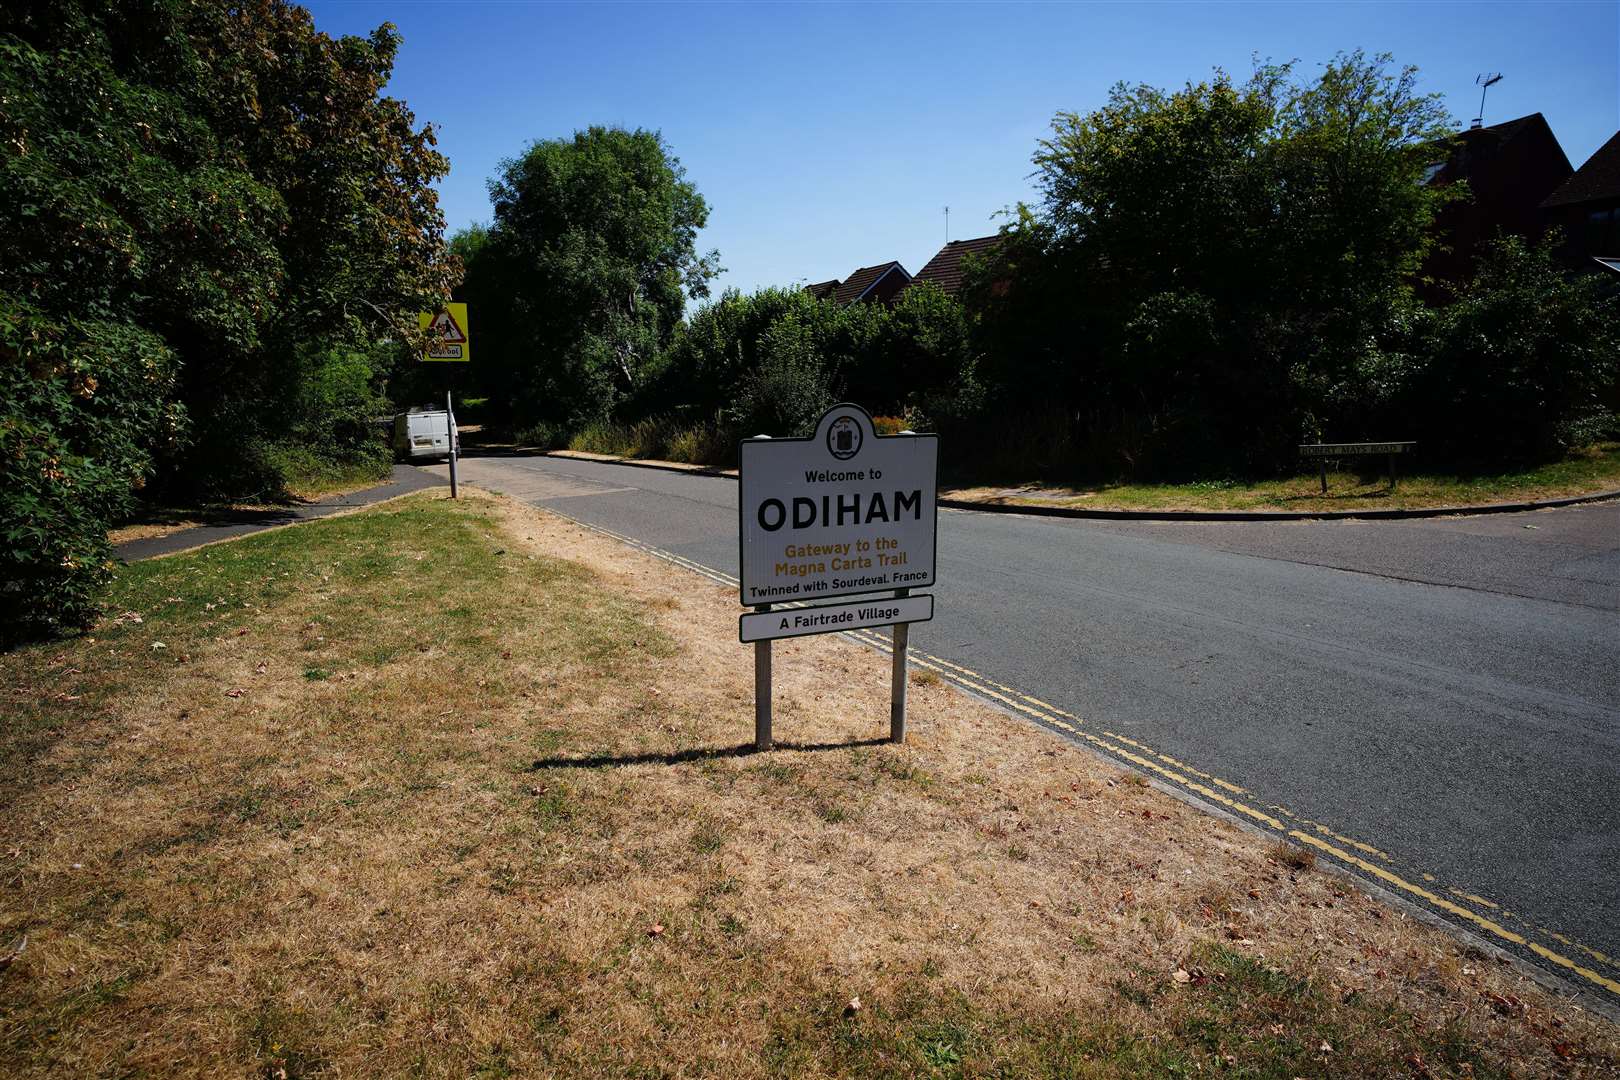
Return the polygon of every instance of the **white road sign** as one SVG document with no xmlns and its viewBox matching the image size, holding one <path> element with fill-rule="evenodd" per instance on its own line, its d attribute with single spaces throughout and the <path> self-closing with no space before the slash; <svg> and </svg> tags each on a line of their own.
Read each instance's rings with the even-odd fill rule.
<svg viewBox="0 0 1620 1080">
<path fill-rule="evenodd" d="M 934 583 L 938 436 L 910 434 L 877 436 L 867 411 L 856 405 L 840 404 L 825 413 L 809 439 L 747 439 L 740 444 L 740 596 L 747 606 L 929 586 Z"/>
<path fill-rule="evenodd" d="M 836 604 L 778 608 L 770 611 L 742 614 L 739 620 L 739 640 L 744 643 L 815 634 L 840 632 L 868 627 L 897 625 L 931 620 L 933 613 L 933 596 L 924 595 L 896 598 L 849 601 Z"/>
</svg>

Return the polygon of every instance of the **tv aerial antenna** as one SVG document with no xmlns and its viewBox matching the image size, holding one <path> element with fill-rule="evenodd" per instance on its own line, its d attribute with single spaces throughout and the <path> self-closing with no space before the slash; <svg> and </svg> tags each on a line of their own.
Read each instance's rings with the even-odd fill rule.
<svg viewBox="0 0 1620 1080">
<path fill-rule="evenodd" d="M 949 219 L 950 207 L 946 204 L 943 208 L 945 225 L 945 239 L 948 244 L 949 242 Z"/>
<path fill-rule="evenodd" d="M 1471 127 L 1476 129 L 1482 127 L 1483 121 L 1483 116 L 1486 94 L 1491 86 L 1502 80 L 1503 74 L 1499 73 L 1482 73 L 1476 77 L 1475 84 L 1481 87 L 1481 98 L 1479 114 L 1472 122 Z"/>
</svg>

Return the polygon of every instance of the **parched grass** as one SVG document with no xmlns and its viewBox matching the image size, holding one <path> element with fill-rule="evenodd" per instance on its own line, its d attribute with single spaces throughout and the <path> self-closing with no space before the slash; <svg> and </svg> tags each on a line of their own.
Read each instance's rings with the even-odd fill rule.
<svg viewBox="0 0 1620 1080">
<path fill-rule="evenodd" d="M 735 438 L 716 422 L 694 424 L 670 418 L 652 418 L 629 425 L 600 422 L 589 425 L 569 439 L 568 450 L 640 460 L 655 460 L 707 466 L 718 466 L 733 463 L 736 451 Z"/>
<path fill-rule="evenodd" d="M 278 446 L 272 452 L 279 474 L 283 477 L 287 494 L 297 499 L 308 499 L 360 489 L 385 482 L 391 473 L 391 458 L 387 448 L 379 445 L 374 452 L 363 458 L 354 460 L 336 460 L 296 446 Z"/>
<path fill-rule="evenodd" d="M 1244 511 L 1248 510 L 1353 511 L 1483 505 L 1488 503 L 1527 501 L 1584 495 L 1620 488 L 1620 443 L 1604 443 L 1574 452 L 1563 460 L 1536 468 L 1495 474 L 1463 476 L 1417 472 L 1409 476 L 1404 473 L 1417 459 L 1403 459 L 1396 489 L 1390 490 L 1384 458 L 1368 458 L 1361 472 L 1330 471 L 1328 495 L 1322 496 L 1319 473 L 1305 473 L 1286 479 L 1253 482 L 1236 480 L 1154 485 L 1123 484 L 1074 487 L 1035 484 L 1009 488 L 983 486 L 943 492 L 950 497 L 988 503 L 1106 509 Z"/>
<path fill-rule="evenodd" d="M 913 738 L 904 748 L 883 744 L 886 663 L 835 638 L 778 643 L 777 752 L 750 753 L 749 656 L 734 643 L 734 598 L 567 523 L 475 492 L 456 504 L 436 493 L 124 569 L 110 618 L 90 639 L 0 657 L 9 722 L 0 733 L 0 957 L 22 952 L 0 969 L 0 1074 L 22 1076 L 1076 1076 L 1533 1076 L 1614 1072 L 1614 1029 L 1322 874 L 1295 873 L 1258 841 L 929 679 L 913 682 Z"/>
</svg>

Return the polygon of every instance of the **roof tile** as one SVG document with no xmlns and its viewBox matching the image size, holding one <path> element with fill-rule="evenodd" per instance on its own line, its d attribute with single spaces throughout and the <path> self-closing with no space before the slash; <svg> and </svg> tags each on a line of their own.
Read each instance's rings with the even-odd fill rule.
<svg viewBox="0 0 1620 1080">
<path fill-rule="evenodd" d="M 960 290 L 963 278 L 963 259 L 967 254 L 982 255 L 994 249 L 1000 241 L 999 235 L 949 242 L 914 276 L 913 282 L 930 281 L 949 294 L 955 294 Z"/>
<path fill-rule="evenodd" d="M 1620 198 L 1620 131 L 1616 133 L 1601 147 L 1566 181 L 1542 202 L 1543 208 Z"/>
<path fill-rule="evenodd" d="M 878 265 L 860 268 L 850 274 L 836 290 L 835 299 L 840 305 L 846 305 L 859 299 L 892 268 L 898 268 L 902 274 L 907 273 L 898 261 L 890 261 Z"/>
</svg>

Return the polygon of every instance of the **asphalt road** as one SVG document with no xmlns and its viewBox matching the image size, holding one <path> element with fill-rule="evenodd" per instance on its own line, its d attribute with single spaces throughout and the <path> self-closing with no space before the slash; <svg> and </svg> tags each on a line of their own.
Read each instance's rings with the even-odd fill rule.
<svg viewBox="0 0 1620 1080">
<path fill-rule="evenodd" d="M 973 673 L 980 687 L 1002 686 L 1049 705 L 1108 746 L 1154 763 L 1160 781 L 1220 795 L 1329 844 L 1362 863 L 1357 871 L 1505 946 L 1615 1005 L 1620 995 L 1620 503 L 1523 514 L 1401 522 L 1237 523 L 1112 523 L 941 511 L 935 620 L 912 629 L 913 648 Z M 736 485 L 732 480 L 549 457 L 465 458 L 462 477 L 731 575 L 737 572 Z M 1480 920 L 1534 943 L 1515 945 Z"/>
</svg>

